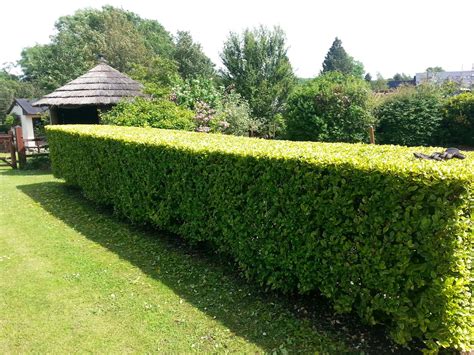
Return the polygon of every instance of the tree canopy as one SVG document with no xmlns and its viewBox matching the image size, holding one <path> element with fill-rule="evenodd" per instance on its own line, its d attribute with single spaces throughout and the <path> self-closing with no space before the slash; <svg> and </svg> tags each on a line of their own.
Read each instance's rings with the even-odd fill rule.
<svg viewBox="0 0 474 355">
<path fill-rule="evenodd" d="M 18 77 L 9 73 L 5 70 L 0 70 L 0 123 L 2 123 L 9 108 L 13 101 L 14 97 L 25 98 L 35 98 L 39 97 L 45 93 L 30 83 L 20 81 Z"/>
<path fill-rule="evenodd" d="M 225 68 L 221 73 L 225 85 L 234 87 L 239 94 L 248 101 L 253 116 L 261 120 L 262 125 L 266 127 L 267 135 L 273 135 L 278 114 L 282 112 L 288 96 L 296 81 L 287 53 L 285 34 L 281 28 L 277 27 L 270 29 L 262 27 L 253 30 L 247 29 L 241 34 L 231 33 L 228 37 L 221 54 L 221 58 Z"/>
<path fill-rule="evenodd" d="M 113 67 L 120 71 L 129 73 L 135 65 L 147 66 L 152 62 L 151 58 L 158 56 L 172 60 L 175 46 L 171 35 L 157 21 L 144 19 L 133 13 L 106 5 L 101 9 L 82 9 L 72 15 L 59 18 L 55 25 L 57 33 L 51 37 L 51 43 L 44 45 L 37 45 L 23 50 L 19 63 L 23 71 L 25 80 L 35 82 L 42 88 L 51 90 L 82 74 L 93 66 L 96 62 L 98 55 L 103 55 Z"/>
<path fill-rule="evenodd" d="M 323 68 L 322 73 L 325 73 L 333 71 L 338 71 L 344 74 L 350 74 L 361 78 L 364 74 L 364 68 L 363 64 L 359 61 L 357 61 L 346 52 L 342 45 L 342 41 L 336 37 L 330 48 L 327 53 L 323 63 Z"/>
<path fill-rule="evenodd" d="M 392 80 L 399 81 L 408 81 L 413 80 L 413 77 L 404 73 L 397 73 L 393 76 Z"/>
<path fill-rule="evenodd" d="M 190 33 L 183 31 L 178 31 L 175 41 L 176 47 L 174 51 L 173 58 L 177 62 L 179 73 L 183 79 L 189 79 L 197 77 L 212 77 L 216 75 L 216 72 L 214 68 L 214 64 L 203 52 L 200 44 L 194 42 Z"/>
</svg>

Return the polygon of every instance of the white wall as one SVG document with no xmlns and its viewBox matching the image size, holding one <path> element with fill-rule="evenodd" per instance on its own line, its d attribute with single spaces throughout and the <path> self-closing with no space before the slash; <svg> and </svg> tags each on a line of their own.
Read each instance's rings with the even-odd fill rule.
<svg viewBox="0 0 474 355">
<path fill-rule="evenodd" d="M 17 104 L 12 108 L 11 113 L 16 115 L 20 117 L 20 120 L 23 133 L 23 138 L 26 139 L 34 139 L 34 132 L 33 125 L 32 116 L 24 115 L 23 113 L 23 109 Z M 35 146 L 35 142 L 30 142 L 26 141 L 24 145 L 31 146 Z"/>
<path fill-rule="evenodd" d="M 34 134 L 33 121 L 33 116 L 27 115 L 23 118 L 22 116 L 22 123 L 23 135 L 24 139 L 33 139 L 35 138 Z M 25 144 L 30 146 L 34 146 L 36 144 L 33 142 L 25 142 Z"/>
</svg>

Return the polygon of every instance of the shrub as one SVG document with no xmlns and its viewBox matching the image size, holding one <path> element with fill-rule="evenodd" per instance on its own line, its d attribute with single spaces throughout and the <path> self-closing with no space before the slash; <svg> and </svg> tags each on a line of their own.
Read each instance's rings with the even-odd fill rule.
<svg viewBox="0 0 474 355">
<path fill-rule="evenodd" d="M 346 142 L 353 142 L 368 141 L 367 131 L 372 119 L 369 106 L 370 90 L 366 82 L 359 78 L 344 75 L 338 72 L 329 72 L 302 85 L 290 96 L 286 110 L 287 130 L 287 137 L 293 140 L 324 141 L 333 142 L 337 141 Z"/>
<path fill-rule="evenodd" d="M 20 120 L 18 116 L 9 114 L 11 115 L 6 115 L 4 119 L 3 124 L 0 124 L 0 133 L 8 133 L 13 126 L 20 125 Z"/>
<path fill-rule="evenodd" d="M 10 128 L 15 125 L 19 124 L 20 122 L 19 118 L 15 116 L 10 114 L 5 117 L 4 122 L 5 125 L 10 127 Z"/>
<path fill-rule="evenodd" d="M 198 131 L 213 132 L 218 132 L 235 135 L 249 135 L 249 132 L 259 132 L 261 125 L 259 121 L 251 117 L 251 112 L 248 102 L 232 89 L 226 90 L 222 87 L 216 88 L 212 80 L 203 78 L 188 79 L 188 80 L 174 88 L 173 97 L 174 101 L 183 106 L 192 109 L 196 112 L 195 119 L 197 121 Z"/>
<path fill-rule="evenodd" d="M 440 141 L 446 144 L 456 144 L 474 146 L 474 93 L 464 93 L 447 99 L 443 107 L 443 118 L 441 122 L 439 131 Z"/>
<path fill-rule="evenodd" d="M 416 88 L 405 87 L 400 89 L 395 93 L 391 95 L 374 111 L 378 121 L 377 134 L 377 142 L 385 144 L 393 144 L 413 146 L 436 144 L 436 135 L 442 119 L 442 114 L 441 110 L 442 98 L 440 92 L 436 88 L 428 86 L 421 86 Z"/>
<path fill-rule="evenodd" d="M 175 103 L 165 100 L 152 100 L 145 98 L 136 98 L 133 102 L 121 101 L 108 112 L 101 114 L 101 122 L 110 125 L 126 126 L 147 127 L 183 130 L 194 130 L 195 124 L 193 119 L 194 115 L 192 111 L 176 105 Z"/>
<path fill-rule="evenodd" d="M 355 144 L 270 141 L 241 137 L 150 129 L 97 126 L 49 126 L 47 130 L 54 174 L 70 184 L 81 187 L 86 197 L 97 202 L 112 205 L 117 213 L 136 223 L 147 223 L 178 234 L 193 242 L 205 241 L 216 249 L 234 259 L 246 275 L 271 288 L 291 292 L 307 293 L 317 291 L 332 300 L 337 311 L 346 312 L 355 311 L 366 323 L 387 323 L 395 340 L 402 344 L 419 337 L 432 349 L 451 346 L 460 349 L 473 348 L 473 328 L 472 267 L 474 231 L 471 215 L 474 205 L 474 153 L 468 153 L 466 159 L 441 162 L 418 160 L 413 157 L 413 151 L 432 152 L 428 149 Z"/>
<path fill-rule="evenodd" d="M 177 85 L 173 89 L 173 100 L 180 105 L 190 109 L 195 109 L 195 105 L 199 102 L 204 102 L 214 109 L 217 107 L 220 102 L 222 95 L 221 91 L 217 88 L 212 80 L 207 78 L 192 78 L 194 79 L 189 79 Z"/>
<path fill-rule="evenodd" d="M 251 118 L 250 109 L 248 103 L 237 93 L 232 91 L 224 95 L 217 109 L 215 116 L 215 130 L 222 133 L 243 136 L 248 136 L 250 131 L 257 131 L 259 127 L 257 121 Z"/>
</svg>

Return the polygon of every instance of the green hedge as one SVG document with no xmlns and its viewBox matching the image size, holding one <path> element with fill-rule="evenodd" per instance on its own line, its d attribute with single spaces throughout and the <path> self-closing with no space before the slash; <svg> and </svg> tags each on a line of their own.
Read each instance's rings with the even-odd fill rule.
<svg viewBox="0 0 474 355">
<path fill-rule="evenodd" d="M 446 144 L 456 145 L 456 144 L 474 147 L 474 93 L 468 92 L 448 98 L 443 107 L 443 119 L 440 126 L 439 133 L 439 140 Z"/>
<path fill-rule="evenodd" d="M 396 92 L 389 95 L 375 111 L 375 115 L 378 121 L 378 125 L 376 135 L 377 142 L 384 144 L 395 144 L 412 146 L 431 145 L 438 140 L 438 134 L 441 121 L 443 117 L 441 108 L 443 100 L 440 91 L 434 87 L 430 86 L 420 86 L 416 87 L 405 87 L 399 88 Z"/>
<path fill-rule="evenodd" d="M 368 133 L 369 126 L 374 123 L 370 108 L 370 88 L 365 80 L 338 72 L 328 72 L 297 87 L 288 99 L 285 115 L 287 127 L 286 137 L 291 140 L 337 142 L 364 142 L 369 140 Z"/>
<path fill-rule="evenodd" d="M 48 126 L 48 134 L 53 170 L 56 176 L 82 188 L 86 197 L 94 201 L 113 206 L 116 212 L 134 222 L 150 224 L 176 233 L 193 242 L 206 241 L 217 250 L 232 257 L 247 276 L 268 287 L 289 292 L 309 293 L 318 291 L 331 300 L 336 310 L 342 312 L 355 311 L 366 323 L 387 323 L 394 339 L 403 344 L 414 338 L 422 339 L 429 349 L 452 346 L 459 349 L 473 348 L 473 307 L 472 290 L 473 224 L 471 218 L 473 208 L 474 154 L 469 152 L 467 159 L 442 162 L 416 160 L 412 153 L 416 151 L 430 153 L 433 149 L 355 144 L 270 141 L 249 138 L 152 129 L 98 126 Z"/>
</svg>

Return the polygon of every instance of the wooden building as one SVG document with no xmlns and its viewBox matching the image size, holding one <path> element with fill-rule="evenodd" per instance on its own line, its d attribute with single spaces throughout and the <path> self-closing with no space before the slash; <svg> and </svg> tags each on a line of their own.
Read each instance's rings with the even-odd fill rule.
<svg viewBox="0 0 474 355">
<path fill-rule="evenodd" d="M 142 85 L 108 65 L 103 61 L 83 75 L 61 87 L 33 103 L 33 106 L 39 107 L 48 106 L 50 111 L 51 124 L 99 124 L 99 112 L 107 110 L 121 100 L 138 96 L 143 96 Z"/>
<path fill-rule="evenodd" d="M 34 145 L 35 131 L 40 130 L 43 124 L 41 119 L 41 115 L 47 110 L 45 107 L 32 107 L 32 102 L 36 100 L 34 100 L 23 98 L 15 98 L 13 102 L 7 112 L 7 114 L 11 114 L 18 118 L 18 119 L 23 131 L 23 137 L 27 146 Z"/>
</svg>

